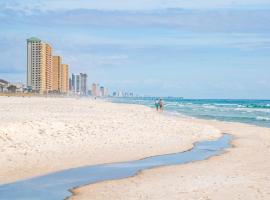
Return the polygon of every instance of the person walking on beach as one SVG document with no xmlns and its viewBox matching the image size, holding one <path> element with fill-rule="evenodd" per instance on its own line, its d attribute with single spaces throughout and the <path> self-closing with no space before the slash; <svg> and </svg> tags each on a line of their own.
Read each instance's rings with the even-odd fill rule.
<svg viewBox="0 0 270 200">
<path fill-rule="evenodd" d="M 157 98 L 155 101 L 155 105 L 156 111 L 159 111 L 159 100 Z"/>
<path fill-rule="evenodd" d="M 159 106 L 161 113 L 164 109 L 164 103 L 162 99 L 160 99 L 159 102 Z"/>
</svg>

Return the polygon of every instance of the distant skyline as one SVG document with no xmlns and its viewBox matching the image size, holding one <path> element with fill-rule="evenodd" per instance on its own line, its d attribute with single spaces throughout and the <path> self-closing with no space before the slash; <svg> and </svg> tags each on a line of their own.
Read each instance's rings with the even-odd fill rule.
<svg viewBox="0 0 270 200">
<path fill-rule="evenodd" d="M 26 39 L 33 36 L 37 37 L 53 45 L 55 49 L 54 54 L 62 55 L 65 63 L 70 63 L 70 73 L 86 72 L 89 77 L 89 87 L 92 82 L 99 82 L 109 87 L 111 91 L 132 91 L 139 94 L 158 96 L 182 96 L 188 98 L 261 98 L 270 99 L 270 0 L 221 0 L 217 2 L 210 0 L 201 1 L 197 0 L 139 0 L 135 1 L 117 0 L 95 0 L 91 1 L 81 0 L 56 0 L 52 1 L 38 0 L 0 0 L 0 78 L 8 79 L 12 81 L 26 81 Z"/>
</svg>

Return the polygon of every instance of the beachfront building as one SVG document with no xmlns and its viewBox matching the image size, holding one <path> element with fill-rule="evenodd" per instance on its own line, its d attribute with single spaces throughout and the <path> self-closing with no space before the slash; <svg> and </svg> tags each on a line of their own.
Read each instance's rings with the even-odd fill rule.
<svg viewBox="0 0 270 200">
<path fill-rule="evenodd" d="M 77 80 L 76 82 L 77 76 L 77 75 L 73 73 L 72 72 L 71 81 L 71 91 L 75 94 L 77 92 L 76 89 L 77 87 L 76 86 Z"/>
<path fill-rule="evenodd" d="M 99 84 L 93 83 L 92 86 L 91 95 L 95 97 L 105 97 L 109 96 L 109 90 L 106 88 L 102 86 L 100 88 Z"/>
<path fill-rule="evenodd" d="M 88 75 L 84 73 L 79 73 L 81 74 L 76 75 L 78 74 L 72 74 L 71 82 L 72 86 L 71 87 L 73 94 L 80 95 L 87 95 L 87 84 L 88 80 L 87 82 Z"/>
<path fill-rule="evenodd" d="M 97 89 L 96 93 L 99 98 L 101 95 L 100 89 L 100 85 L 98 83 L 97 85 Z"/>
<path fill-rule="evenodd" d="M 60 93 L 64 94 L 68 93 L 69 89 L 69 75 L 68 70 L 69 72 L 69 66 L 66 64 L 61 64 L 60 71 L 60 79 L 59 83 L 60 85 L 59 90 L 60 88 Z"/>
<path fill-rule="evenodd" d="M 69 91 L 72 92 L 72 78 L 69 78 Z"/>
<path fill-rule="evenodd" d="M 47 94 L 52 92 L 57 93 L 68 93 L 68 87 L 69 83 L 68 78 L 68 65 L 62 65 L 62 58 L 59 56 L 53 56 L 53 49 L 48 43 L 44 42 L 38 38 L 34 37 L 27 39 L 27 86 L 28 90 L 34 92 L 42 94 Z"/>
<path fill-rule="evenodd" d="M 52 81 L 52 91 L 55 93 L 59 93 L 64 94 L 68 93 L 69 87 L 69 66 L 66 64 L 62 64 L 62 60 L 61 56 L 53 56 L 53 60 Z"/>
<path fill-rule="evenodd" d="M 98 84 L 94 83 L 92 85 L 92 96 L 97 97 L 97 85 Z"/>
<path fill-rule="evenodd" d="M 61 65 L 62 60 L 60 56 L 53 56 L 53 60 L 52 75 L 52 91 L 55 93 L 59 93 L 60 91 L 60 75 Z"/>
<path fill-rule="evenodd" d="M 80 74 L 81 86 L 80 84 L 81 88 L 80 86 L 81 94 L 82 95 L 87 95 L 87 78 L 88 78 L 87 74 L 81 73 Z"/>
<path fill-rule="evenodd" d="M 43 43 L 40 39 L 33 37 L 28 39 L 27 40 L 27 86 L 31 88 L 31 90 L 37 93 L 46 93 L 48 90 L 49 85 L 46 74 L 51 73 L 48 71 L 50 68 L 50 64 L 49 60 L 52 58 L 49 58 L 50 54 L 49 55 L 49 50 L 51 50 L 50 46 L 44 42 Z"/>
<path fill-rule="evenodd" d="M 109 95 L 109 89 L 107 87 L 105 90 L 105 96 L 108 97 Z"/>
<path fill-rule="evenodd" d="M 71 79 L 72 85 L 72 92 L 75 94 L 80 95 L 80 89 L 81 85 L 80 87 L 81 84 L 80 75 L 72 74 L 72 81 Z"/>
<path fill-rule="evenodd" d="M 52 90 L 52 71 L 53 65 L 52 60 L 53 62 L 52 57 L 52 47 L 48 44 L 46 42 L 44 49 L 45 47 L 45 92 L 48 93 Z"/>
<path fill-rule="evenodd" d="M 108 88 L 106 88 L 102 86 L 100 88 L 100 96 L 103 97 L 108 97 L 109 96 L 109 92 Z"/>
<path fill-rule="evenodd" d="M 100 96 L 103 97 L 105 96 L 105 89 L 102 85 L 100 88 Z"/>
<path fill-rule="evenodd" d="M 8 91 L 7 90 L 7 88 L 9 84 L 6 80 L 0 79 L 0 93 Z"/>
<path fill-rule="evenodd" d="M 27 86 L 33 91 L 37 93 L 48 93 L 52 88 L 52 47 L 48 44 L 44 42 L 37 38 L 32 37 L 27 40 Z"/>
<path fill-rule="evenodd" d="M 22 93 L 26 91 L 26 85 L 23 83 L 19 83 L 21 82 L 17 83 L 12 83 L 12 86 L 13 84 L 16 88 L 16 93 Z"/>
</svg>

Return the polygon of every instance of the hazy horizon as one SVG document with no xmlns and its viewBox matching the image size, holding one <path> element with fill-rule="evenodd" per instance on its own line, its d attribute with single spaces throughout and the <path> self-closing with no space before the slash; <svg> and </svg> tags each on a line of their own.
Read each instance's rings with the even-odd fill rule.
<svg viewBox="0 0 270 200">
<path fill-rule="evenodd" d="M 6 1 L 0 0 L 0 61 L 0 78 L 18 82 L 26 80 L 26 39 L 35 36 L 52 45 L 54 49 L 54 54 L 63 56 L 63 62 L 70 65 L 70 73 L 86 72 L 89 77 L 89 85 L 93 82 L 97 82 L 110 88 L 110 91 L 124 90 L 143 95 L 162 96 L 178 96 L 187 98 L 218 99 L 270 99 L 270 2 L 266 0 L 240 0 L 236 2 L 232 0 L 222 0 L 218 2 L 207 0 L 203 3 L 197 0 L 184 1 L 168 0 L 141 0 L 130 2 L 122 0 L 108 0 L 90 1 L 79 0 L 75 2 L 70 0 L 63 1 L 27 0 L 23 1 L 15 0 Z"/>
</svg>

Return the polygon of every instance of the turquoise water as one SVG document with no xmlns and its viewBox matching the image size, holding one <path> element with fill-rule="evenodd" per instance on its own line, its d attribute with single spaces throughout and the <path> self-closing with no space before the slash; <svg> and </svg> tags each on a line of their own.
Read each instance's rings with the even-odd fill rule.
<svg viewBox="0 0 270 200">
<path fill-rule="evenodd" d="M 237 122 L 246 123 L 266 127 L 270 127 L 270 100 L 219 100 L 211 99 L 207 100 L 193 99 L 168 98 L 164 98 L 165 106 L 165 110 L 178 115 L 184 115 L 206 119 L 212 119 L 224 121 Z M 110 101 L 118 103 L 123 103 L 140 104 L 152 107 L 154 107 L 155 98 L 111 98 Z"/>
<path fill-rule="evenodd" d="M 122 179 L 133 176 L 142 170 L 158 167 L 172 165 L 177 165 L 197 161 L 208 159 L 210 157 L 222 154 L 224 150 L 230 147 L 230 143 L 232 139 L 232 136 L 225 134 L 219 139 L 212 141 L 199 142 L 195 144 L 194 148 L 189 151 L 179 153 L 156 156 L 151 157 L 140 160 L 127 162 L 99 165 L 82 167 L 61 171 L 43 176 L 4 185 L 0 185 L 0 200 L 62 200 L 72 195 L 69 190 L 75 187 L 91 184 L 108 180 Z"/>
</svg>

